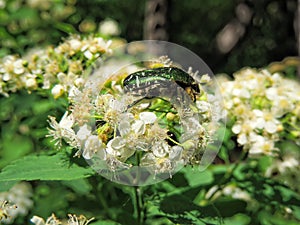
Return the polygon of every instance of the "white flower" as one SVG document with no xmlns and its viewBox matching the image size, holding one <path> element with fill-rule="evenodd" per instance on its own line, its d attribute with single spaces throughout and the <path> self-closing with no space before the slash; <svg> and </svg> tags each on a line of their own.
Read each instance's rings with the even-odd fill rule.
<svg viewBox="0 0 300 225">
<path fill-rule="evenodd" d="M 289 169 L 295 169 L 298 165 L 299 167 L 299 162 L 294 156 L 290 155 L 287 155 L 283 157 L 283 161 L 282 162 L 278 168 L 281 173 L 283 173 L 287 171 Z"/>
<path fill-rule="evenodd" d="M 86 159 L 91 159 L 95 153 L 99 152 L 98 156 L 100 156 L 103 160 L 105 157 L 105 153 L 104 148 L 102 142 L 97 135 L 92 135 L 91 127 L 86 124 L 84 124 L 84 125 L 80 127 L 76 135 L 77 140 L 80 142 L 81 148 L 78 152 L 76 152 L 75 156 L 78 156 L 82 154 L 82 156 Z"/>
<path fill-rule="evenodd" d="M 61 147 L 62 143 L 62 139 L 63 139 L 74 147 L 78 147 L 77 141 L 78 143 L 78 141 L 76 137 L 75 132 L 72 128 L 72 127 L 74 123 L 74 119 L 72 114 L 68 115 L 68 112 L 65 112 L 60 122 L 58 124 L 55 117 L 49 116 L 49 124 L 52 129 L 48 128 L 49 132 L 49 136 L 48 134 L 47 137 L 52 137 L 54 142 L 55 142 L 55 146 L 60 147 Z"/>
<path fill-rule="evenodd" d="M 281 124 L 270 112 L 264 112 L 260 110 L 256 109 L 253 111 L 254 118 L 250 121 L 248 122 L 253 125 L 251 126 L 254 128 L 261 129 L 265 129 L 268 133 L 273 134 L 277 132 L 277 127 L 280 123 Z"/>
<path fill-rule="evenodd" d="M 53 213 L 46 221 L 46 223 L 43 218 L 37 216 L 33 216 L 30 221 L 36 225 L 60 225 L 61 223 L 55 216 Z"/>
<path fill-rule="evenodd" d="M 209 112 L 210 112 L 210 110 L 211 104 L 205 101 L 196 101 L 196 105 L 199 110 L 200 113 Z"/>
<path fill-rule="evenodd" d="M 246 134 L 240 134 L 239 136 L 238 134 L 237 142 L 241 145 L 243 146 L 244 145 L 248 143 L 249 142 Z"/>
<path fill-rule="evenodd" d="M 170 147 L 165 141 L 161 141 L 159 142 L 155 142 L 152 147 L 152 151 L 155 157 L 161 158 L 166 156 L 170 151 Z"/>
<path fill-rule="evenodd" d="M 82 87 L 84 85 L 85 81 L 84 79 L 80 77 L 80 78 L 75 79 L 74 83 L 76 87 Z"/>
<path fill-rule="evenodd" d="M 76 215 L 68 214 L 69 218 L 68 223 L 68 225 L 86 225 L 90 223 L 90 221 L 94 220 L 94 218 L 88 219 L 84 216 L 82 215 L 81 214 L 78 218 Z"/>
<path fill-rule="evenodd" d="M 51 215 L 51 216 L 47 218 L 46 223 L 45 220 L 42 218 L 37 216 L 33 216 L 30 221 L 36 225 L 57 225 L 66 224 L 64 223 L 63 223 L 59 220 L 56 218 L 54 214 Z M 82 215 L 78 216 L 70 214 L 68 214 L 69 218 L 68 223 L 67 225 L 87 225 L 95 218 L 88 219 L 84 216 Z"/>
<path fill-rule="evenodd" d="M 115 157 L 120 156 L 121 156 L 121 152 L 122 148 L 124 148 L 126 145 L 126 140 L 121 137 L 115 137 L 115 138 L 110 140 L 107 144 L 106 152 L 111 155 Z"/>
<path fill-rule="evenodd" d="M 140 134 L 140 135 L 144 134 L 146 129 L 144 121 L 140 120 L 137 120 L 133 122 L 131 126 L 132 132 L 133 130 L 136 134 Z"/>
<path fill-rule="evenodd" d="M 0 0 L 0 9 L 4 9 L 6 5 L 6 4 L 5 0 Z"/>
<path fill-rule="evenodd" d="M 73 39 L 69 40 L 69 42 L 71 49 L 75 51 L 79 51 L 80 50 L 82 46 L 82 42 L 77 39 Z"/>
<path fill-rule="evenodd" d="M 126 159 L 132 155 L 137 150 L 146 150 L 147 148 L 147 143 L 143 140 L 142 136 L 145 132 L 146 130 L 145 123 L 141 120 L 135 120 L 131 119 L 129 120 L 121 120 L 118 126 L 118 132 L 119 132 L 121 136 L 118 136 L 110 140 L 107 145 L 106 152 L 111 155 L 115 157 L 121 157 L 124 159 Z M 125 115 L 126 117 L 131 118 L 130 114 L 126 113 Z"/>
<path fill-rule="evenodd" d="M 170 173 L 170 177 L 171 175 L 171 171 L 173 171 L 175 162 L 174 162 L 167 157 L 157 157 L 152 153 L 147 153 L 142 157 L 141 161 L 141 165 L 152 169 L 156 172 L 154 173 L 166 173 L 166 172 Z"/>
<path fill-rule="evenodd" d="M 230 196 L 235 199 L 240 199 L 246 201 L 251 201 L 252 199 L 250 195 L 246 192 L 242 190 L 234 185 L 227 185 L 222 191 L 224 195 L 229 196 Z"/>
<path fill-rule="evenodd" d="M 11 214 L 11 210 L 14 209 L 14 210 L 18 208 L 17 205 L 10 205 L 8 201 L 6 200 L 2 200 L 2 202 L 0 206 L 0 221 L 2 221 L 7 224 L 10 224 L 13 220 Z"/>
<path fill-rule="evenodd" d="M 156 113 L 150 112 L 143 112 L 139 113 L 139 117 L 141 121 L 142 120 L 145 124 L 152 124 L 156 121 L 157 117 L 155 114 Z"/>
<path fill-rule="evenodd" d="M 101 152 L 100 153 L 102 156 L 102 158 L 105 158 L 105 154 L 104 149 L 102 145 L 102 141 L 100 140 L 99 140 L 98 136 L 94 135 L 92 135 L 88 137 L 88 138 L 85 142 L 84 149 L 82 155 L 85 159 L 91 159 L 93 155 L 97 152 Z"/>
<path fill-rule="evenodd" d="M 24 73 L 25 71 L 25 69 L 23 65 L 23 60 L 20 59 L 16 60 L 13 64 L 14 70 L 13 70 L 15 74 L 18 74 L 19 75 Z"/>
<path fill-rule="evenodd" d="M 285 114 L 291 112 L 295 107 L 295 106 L 292 101 L 293 99 L 290 98 L 286 96 L 278 96 L 277 98 L 273 100 L 272 112 L 277 118 L 281 117 Z"/>
<path fill-rule="evenodd" d="M 275 150 L 277 150 L 275 147 L 274 141 L 266 139 L 265 137 L 257 135 L 256 138 L 255 142 L 252 144 L 249 150 L 249 154 L 254 155 L 264 154 L 265 155 L 273 155 Z"/>
<path fill-rule="evenodd" d="M 127 106 L 123 101 L 115 99 L 110 95 L 104 95 L 104 96 L 98 99 L 98 104 L 100 108 L 102 104 L 102 108 L 98 109 L 101 114 L 103 110 L 104 116 L 104 121 L 105 121 L 111 124 L 117 124 L 121 118 L 122 115 Z"/>
<path fill-rule="evenodd" d="M 6 224 L 11 224 L 18 216 L 23 215 L 27 215 L 29 210 L 33 205 L 32 196 L 32 189 L 29 183 L 25 182 L 20 182 L 22 183 L 18 183 L 12 187 L 9 191 L 0 193 L 0 201 L 5 202 L 3 203 L 4 205 L 6 200 L 7 201 L 16 205 L 11 207 L 9 205 L 5 210 L 8 216 L 7 218 L 4 218 L 0 221 Z"/>
<path fill-rule="evenodd" d="M 249 99 L 251 97 L 250 93 L 246 88 L 239 84 L 237 84 L 233 87 L 232 94 L 232 95 L 237 97 Z"/>
<path fill-rule="evenodd" d="M 99 30 L 99 32 L 103 34 L 112 36 L 116 36 L 120 34 L 120 30 L 117 22 L 111 19 L 107 19 L 100 23 Z"/>
<path fill-rule="evenodd" d="M 183 150 L 183 147 L 176 145 L 177 146 L 172 146 L 170 152 L 169 151 L 169 156 L 170 160 L 179 161 L 181 158 Z"/>
<path fill-rule="evenodd" d="M 88 59 L 92 59 L 93 58 L 93 54 L 88 50 L 84 51 L 84 56 Z"/>
<path fill-rule="evenodd" d="M 87 140 L 90 135 L 91 137 L 91 127 L 86 124 L 85 123 L 82 127 L 81 125 L 76 135 L 79 140 L 83 143 Z"/>
<path fill-rule="evenodd" d="M 241 124 L 236 123 L 236 125 L 235 123 L 232 127 L 232 132 L 235 134 L 239 134 L 242 130 L 242 128 Z"/>
<path fill-rule="evenodd" d="M 33 89 L 37 88 L 37 84 L 36 79 L 32 78 L 30 78 L 26 80 L 26 82 L 25 86 L 29 89 Z"/>
<path fill-rule="evenodd" d="M 63 95 L 65 91 L 63 86 L 60 84 L 55 85 L 52 89 L 51 92 L 54 98 L 57 98 Z"/>
</svg>

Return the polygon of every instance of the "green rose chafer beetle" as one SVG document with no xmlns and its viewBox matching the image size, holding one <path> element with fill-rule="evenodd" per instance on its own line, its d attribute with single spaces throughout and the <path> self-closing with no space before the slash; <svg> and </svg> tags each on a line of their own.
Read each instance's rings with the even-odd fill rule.
<svg viewBox="0 0 300 225">
<path fill-rule="evenodd" d="M 165 82 L 174 82 L 184 89 L 189 95 L 194 102 L 195 96 L 199 94 L 199 87 L 195 80 L 189 74 L 182 70 L 176 67 L 158 67 L 160 68 L 148 69 L 144 70 L 133 73 L 129 75 L 124 79 L 123 84 L 125 91 L 132 91 L 140 88 L 144 88 L 149 87 L 153 85 L 161 84 Z"/>
</svg>

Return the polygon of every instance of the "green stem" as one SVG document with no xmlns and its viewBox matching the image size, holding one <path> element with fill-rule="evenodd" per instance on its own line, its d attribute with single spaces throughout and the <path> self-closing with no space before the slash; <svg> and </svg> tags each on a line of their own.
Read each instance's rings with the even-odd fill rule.
<svg viewBox="0 0 300 225">
<path fill-rule="evenodd" d="M 182 144 L 176 141 L 170 137 L 169 136 L 166 138 L 172 142 L 177 145 L 182 146 Z"/>
<path fill-rule="evenodd" d="M 94 194 L 101 204 L 103 208 L 105 213 L 112 219 L 113 218 L 105 198 L 102 194 L 102 190 L 98 188 L 98 183 L 100 182 L 98 182 L 96 177 L 92 177 L 90 178 L 90 182 L 92 185 Z"/>
<path fill-rule="evenodd" d="M 295 124 L 288 122 L 287 124 L 291 126 L 297 130 L 300 130 L 300 127 L 299 127 Z"/>
<path fill-rule="evenodd" d="M 143 211 L 144 213 L 143 207 L 144 209 L 143 203 L 142 192 L 141 187 L 137 186 L 134 187 L 135 195 L 135 200 L 136 200 L 135 204 L 137 216 L 137 224 L 139 225 L 143 225 L 144 223 L 144 218 Z"/>
<path fill-rule="evenodd" d="M 140 175 L 140 170 L 138 170 L 137 173 L 136 182 L 134 187 L 135 197 L 135 205 L 137 216 L 137 224 L 139 225 L 143 225 L 144 223 L 144 214 L 143 216 L 144 208 L 144 201 L 142 195 L 142 191 L 141 187 L 137 186 L 139 183 Z M 141 156 L 141 152 L 137 152 L 136 155 L 137 166 L 141 165 L 140 164 Z"/>
</svg>

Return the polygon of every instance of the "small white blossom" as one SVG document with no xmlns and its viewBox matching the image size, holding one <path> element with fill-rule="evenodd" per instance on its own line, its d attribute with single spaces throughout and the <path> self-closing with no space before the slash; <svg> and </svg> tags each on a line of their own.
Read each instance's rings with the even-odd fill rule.
<svg viewBox="0 0 300 225">
<path fill-rule="evenodd" d="M 25 182 L 20 182 L 22 183 L 18 183 L 12 187 L 9 191 L 0 193 L 0 202 L 3 202 L 1 209 L 0 207 L 0 213 L 1 211 L 8 216 L 3 217 L 1 221 L 2 222 L 6 224 L 12 224 L 15 219 L 19 216 L 22 216 L 27 215 L 30 209 L 33 205 L 32 194 L 33 196 L 32 189 L 29 183 Z M 13 203 L 14 205 L 12 206 L 6 202 Z"/>
<path fill-rule="evenodd" d="M 52 129 L 48 128 L 49 132 L 49 133 L 48 137 L 52 137 L 54 142 L 55 142 L 55 146 L 60 147 L 61 147 L 62 143 L 62 139 L 63 139 L 74 147 L 74 146 L 78 146 L 77 143 L 78 142 L 76 137 L 75 132 L 72 128 L 74 124 L 74 119 L 72 114 L 68 115 L 68 111 L 67 113 L 66 111 L 59 123 L 57 122 L 55 117 L 49 116 L 49 124 Z"/>
<path fill-rule="evenodd" d="M 100 23 L 99 30 L 99 32 L 103 34 L 112 36 L 116 36 L 120 34 L 120 30 L 117 22 L 111 19 L 107 19 Z"/>
<path fill-rule="evenodd" d="M 139 116 L 140 120 L 141 120 L 146 124 L 153 124 L 156 120 L 157 119 L 156 115 L 152 112 L 141 112 L 140 114 L 139 112 Z"/>
<path fill-rule="evenodd" d="M 59 84 L 55 85 L 52 89 L 51 92 L 54 98 L 57 98 L 63 95 L 65 91 L 63 86 Z"/>
</svg>

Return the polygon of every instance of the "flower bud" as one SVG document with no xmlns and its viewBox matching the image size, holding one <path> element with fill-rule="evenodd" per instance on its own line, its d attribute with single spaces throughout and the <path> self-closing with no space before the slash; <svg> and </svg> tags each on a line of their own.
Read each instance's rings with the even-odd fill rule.
<svg viewBox="0 0 300 225">
<path fill-rule="evenodd" d="M 26 84 L 25 84 L 28 89 L 36 89 L 37 87 L 37 83 L 35 79 L 34 78 L 30 78 L 26 80 Z"/>
<path fill-rule="evenodd" d="M 56 85 L 52 88 L 51 92 L 54 98 L 56 99 L 63 95 L 64 93 L 64 87 L 62 85 L 58 84 Z"/>
</svg>

